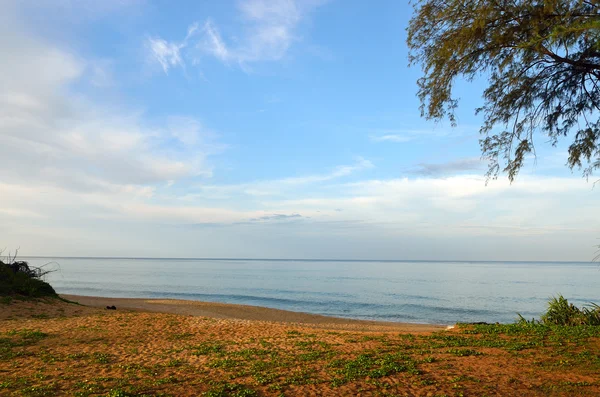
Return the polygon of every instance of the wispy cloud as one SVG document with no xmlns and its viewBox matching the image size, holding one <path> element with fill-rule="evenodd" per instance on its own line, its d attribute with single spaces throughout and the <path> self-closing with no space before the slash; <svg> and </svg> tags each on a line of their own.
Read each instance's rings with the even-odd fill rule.
<svg viewBox="0 0 600 397">
<path fill-rule="evenodd" d="M 238 2 L 238 8 L 239 16 L 242 22 L 241 32 L 233 45 L 224 38 L 218 26 L 213 19 L 209 18 L 202 23 L 196 22 L 188 28 L 188 33 L 185 39 L 181 41 L 169 41 L 159 37 L 148 38 L 147 43 L 151 56 L 162 68 L 166 74 L 172 67 L 185 66 L 186 61 L 191 61 L 195 64 L 199 63 L 198 59 L 207 56 L 213 57 L 224 63 L 235 63 L 246 69 L 247 65 L 255 62 L 276 61 L 283 58 L 294 43 L 300 40 L 297 30 L 301 22 L 316 8 L 326 1 L 320 0 L 244 0 Z"/>
<path fill-rule="evenodd" d="M 398 142 L 396 143 L 408 142 L 412 140 L 413 138 L 409 136 L 405 135 L 395 134 L 387 134 L 385 135 L 375 136 L 371 136 L 370 139 L 375 142 Z"/>
<path fill-rule="evenodd" d="M 380 142 L 403 143 L 410 142 L 426 136 L 435 136 L 440 137 L 448 135 L 448 131 L 440 131 L 433 129 L 381 129 L 373 132 L 369 135 L 369 139 L 373 142 Z"/>
<path fill-rule="evenodd" d="M 239 10 L 242 18 L 246 24 L 244 38 L 240 46 L 227 50 L 228 57 L 240 63 L 261 61 L 278 60 L 282 58 L 296 39 L 295 29 L 304 16 L 316 5 L 304 1 L 282 0 L 277 1 L 269 0 L 247 0 L 239 2 Z M 207 48 L 214 53 L 220 50 L 224 44 L 221 40 L 217 47 Z"/>
<path fill-rule="evenodd" d="M 579 178 L 522 178 L 511 186 L 506 181 L 498 181 L 486 187 L 483 178 L 466 175 L 448 178 L 412 178 L 362 181 L 349 184 L 337 184 L 334 195 L 322 197 L 315 191 L 304 191 L 307 198 L 289 199 L 275 197 L 251 205 L 241 191 L 233 192 L 237 201 L 219 201 L 210 207 L 200 200 L 187 202 L 176 200 L 158 201 L 146 187 L 121 185 L 118 190 L 105 189 L 91 193 L 81 192 L 75 194 L 60 187 L 20 183 L 0 184 L 0 219 L 11 231 L 5 244 L 23 245 L 19 238 L 26 242 L 28 252 L 48 253 L 43 247 L 58 250 L 73 249 L 73 241 L 78 241 L 76 253 L 101 255 L 97 242 L 102 241 L 102 250 L 109 244 L 113 253 L 124 250 L 127 255 L 149 254 L 148 247 L 159 246 L 163 255 L 186 252 L 186 256 L 212 255 L 217 256 L 302 257 L 304 252 L 328 252 L 331 257 L 345 257 L 422 258 L 526 259 L 583 260 L 592 256 L 593 234 L 600 224 L 588 215 L 598 210 L 596 191 Z M 120 240 L 122 230 L 127 230 L 127 239 Z M 77 225 L 70 229 L 58 225 Z M 575 242 L 565 246 L 564 239 Z M 198 240 L 204 244 L 198 249 Z M 301 249 L 294 251 L 302 241 Z M 167 249 L 176 245 L 176 251 Z M 88 242 L 87 250 L 81 246 Z"/>
<path fill-rule="evenodd" d="M 164 71 L 167 75 L 170 68 L 183 65 L 183 62 L 181 54 L 181 49 L 185 47 L 185 43 L 174 43 L 158 38 L 148 38 L 148 43 L 151 53 L 154 58 L 161 66 Z"/>
<path fill-rule="evenodd" d="M 375 166 L 369 160 L 359 157 L 353 165 L 349 165 L 339 166 L 329 173 L 325 174 L 286 178 L 273 181 L 273 183 L 288 185 L 299 185 L 311 183 L 315 183 L 328 181 L 350 175 L 351 174 L 357 171 L 373 168 Z"/>
<path fill-rule="evenodd" d="M 214 24 L 211 20 L 206 20 L 203 30 L 205 34 L 204 40 L 196 45 L 197 47 L 207 52 L 223 62 L 229 62 L 233 58 L 234 58 L 221 37 L 220 33 Z"/>
<path fill-rule="evenodd" d="M 256 218 L 249 219 L 252 222 L 284 222 L 298 220 L 306 218 L 299 214 L 296 213 L 292 214 L 272 214 L 266 215 Z"/>
<path fill-rule="evenodd" d="M 197 22 L 188 27 L 187 36 L 180 42 L 170 42 L 158 37 L 151 37 L 147 39 L 147 45 L 151 59 L 159 63 L 165 73 L 168 74 L 169 69 L 180 66 L 183 67 L 185 63 L 183 57 L 182 50 L 188 46 L 190 40 L 199 30 Z"/>
<path fill-rule="evenodd" d="M 465 126 L 449 128 L 440 128 L 439 125 L 431 128 L 413 129 L 408 128 L 406 129 L 380 129 L 372 130 L 368 138 L 373 142 L 380 142 L 403 143 L 414 141 L 418 141 L 424 139 L 428 139 L 432 137 L 441 138 L 453 138 L 468 135 L 477 134 L 477 127 Z"/>
<path fill-rule="evenodd" d="M 455 175 L 458 173 L 478 171 L 482 170 L 484 166 L 484 162 L 479 158 L 465 158 L 441 163 L 421 163 L 417 164 L 416 168 L 410 171 L 412 174 L 424 176 L 432 176 Z"/>
<path fill-rule="evenodd" d="M 486 186 L 484 177 L 469 175 L 447 177 L 430 177 L 377 180 L 366 180 L 336 186 L 336 195 L 322 195 L 317 192 L 307 197 L 264 201 L 265 206 L 279 213 L 299 213 L 308 215 L 316 219 L 350 219 L 404 225 L 419 233 L 439 234 L 441 230 L 461 230 L 466 225 L 475 225 L 480 228 L 488 227 L 494 234 L 506 229 L 506 236 L 510 235 L 509 230 L 519 229 L 523 231 L 534 230 L 539 234 L 539 230 L 546 229 L 549 234 L 557 230 L 586 229 L 596 227 L 589 223 L 589 213 L 595 205 L 596 194 L 590 184 L 586 184 L 578 178 L 567 178 L 523 177 L 512 185 L 506 181 L 496 181 Z M 547 198 L 542 201 L 537 198 L 541 195 Z"/>
<path fill-rule="evenodd" d="M 293 191 L 304 188 L 307 186 L 320 184 L 349 176 L 357 172 L 374 168 L 374 165 L 368 160 L 358 156 L 354 164 L 337 166 L 327 173 L 309 175 L 251 182 L 234 185 L 203 185 L 199 187 L 199 191 L 188 195 L 186 200 L 191 200 L 199 198 L 220 199 L 232 198 L 240 195 L 260 198 L 264 198 L 270 196 L 280 196 Z"/>
</svg>

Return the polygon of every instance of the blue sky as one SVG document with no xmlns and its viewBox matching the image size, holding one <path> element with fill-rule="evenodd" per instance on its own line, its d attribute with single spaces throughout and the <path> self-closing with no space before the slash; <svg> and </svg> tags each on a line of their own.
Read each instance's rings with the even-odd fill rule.
<svg viewBox="0 0 600 397">
<path fill-rule="evenodd" d="M 600 222 L 591 215 L 598 212 L 597 187 L 566 169 L 566 147 L 548 148 L 540 136 L 536 160 L 531 159 L 513 186 L 502 176 L 486 186 L 478 143 L 479 119 L 473 111 L 479 105 L 484 82 L 458 82 L 456 92 L 461 99 L 457 128 L 446 122 L 436 124 L 420 118 L 416 82 L 421 69 L 408 66 L 405 29 L 413 9 L 405 2 L 387 1 L 256 0 L 166 2 L 145 0 L 76 0 L 8 1 L 0 5 L 0 46 L 5 56 L 0 69 L 0 155 L 9 164 L 0 170 L 0 222 L 4 225 L 1 245 L 31 255 L 431 259 L 546 260 L 590 260 L 594 255 Z"/>
</svg>

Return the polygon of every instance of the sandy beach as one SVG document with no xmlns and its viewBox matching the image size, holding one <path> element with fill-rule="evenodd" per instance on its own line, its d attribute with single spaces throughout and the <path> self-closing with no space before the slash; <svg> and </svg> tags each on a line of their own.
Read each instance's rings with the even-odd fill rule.
<svg viewBox="0 0 600 397">
<path fill-rule="evenodd" d="M 456 327 L 448 330 L 441 326 L 355 321 L 248 306 L 174 300 L 130 299 L 74 296 L 63 297 L 78 304 L 53 299 L 7 301 L 0 304 L 0 396 L 202 396 L 206 397 L 299 396 L 495 396 L 600 395 L 600 386 L 597 379 L 600 362 L 600 331 L 555 333 L 551 330 L 524 329 L 507 326 Z M 116 310 L 105 309 L 114 305 Z"/>
<path fill-rule="evenodd" d="M 69 295 L 60 295 L 65 299 L 90 307 L 100 308 L 104 309 L 108 306 L 115 306 L 119 310 L 164 313 L 196 316 L 219 319 L 231 319 L 276 322 L 303 325 L 308 325 L 321 328 L 328 328 L 369 331 L 431 332 L 445 329 L 446 325 L 400 323 L 356 320 L 340 318 L 254 306 L 234 304 L 168 299 L 115 298 Z"/>
</svg>

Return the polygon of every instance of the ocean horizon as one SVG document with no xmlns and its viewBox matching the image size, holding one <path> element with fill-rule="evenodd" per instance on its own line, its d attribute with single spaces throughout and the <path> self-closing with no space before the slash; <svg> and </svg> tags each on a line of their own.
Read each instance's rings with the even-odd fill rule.
<svg viewBox="0 0 600 397">
<path fill-rule="evenodd" d="M 51 256 L 29 255 L 26 256 L 18 254 L 18 259 L 49 259 L 53 260 L 60 259 L 97 259 L 101 260 L 110 259 L 135 260 L 170 260 L 193 261 L 208 261 L 212 260 L 219 261 L 229 260 L 234 261 L 258 261 L 305 262 L 394 262 L 403 263 L 412 262 L 419 263 L 423 262 L 456 263 L 504 263 L 508 264 L 515 263 L 523 263 L 578 264 L 597 264 L 600 268 L 600 262 L 595 260 L 585 261 L 565 261 L 519 260 L 502 261 L 504 260 L 472 260 L 452 259 L 448 260 L 428 259 L 356 259 L 332 258 L 255 258 L 233 257 L 148 257 L 142 256 L 138 257 L 132 256 Z"/>
<path fill-rule="evenodd" d="M 519 314 L 527 318 L 538 318 L 545 311 L 548 298 L 561 294 L 579 306 L 599 301 L 597 290 L 600 266 L 595 262 L 493 261 L 457 261 L 334 259 L 212 258 L 63 257 L 20 256 L 36 267 L 48 263 L 57 270 L 45 276 L 59 294 L 140 298 L 169 298 L 250 305 L 354 319 L 433 324 L 449 324 L 478 321 L 507 323 L 515 321 Z"/>
</svg>

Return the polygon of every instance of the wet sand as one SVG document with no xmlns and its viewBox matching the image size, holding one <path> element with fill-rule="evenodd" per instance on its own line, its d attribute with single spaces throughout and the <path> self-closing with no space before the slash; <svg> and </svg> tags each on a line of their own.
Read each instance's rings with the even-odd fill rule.
<svg viewBox="0 0 600 397">
<path fill-rule="evenodd" d="M 116 298 L 96 297 L 72 295 L 60 295 L 65 299 L 76 302 L 82 305 L 97 308 L 104 308 L 108 306 L 115 306 L 119 310 L 162 313 L 197 316 L 219 319 L 229 319 L 272 322 L 294 324 L 304 324 L 319 328 L 376 331 L 430 332 L 445 329 L 446 325 L 420 324 L 387 322 L 356 320 L 324 316 L 320 315 L 254 306 L 233 304 L 170 299 Z"/>
</svg>

